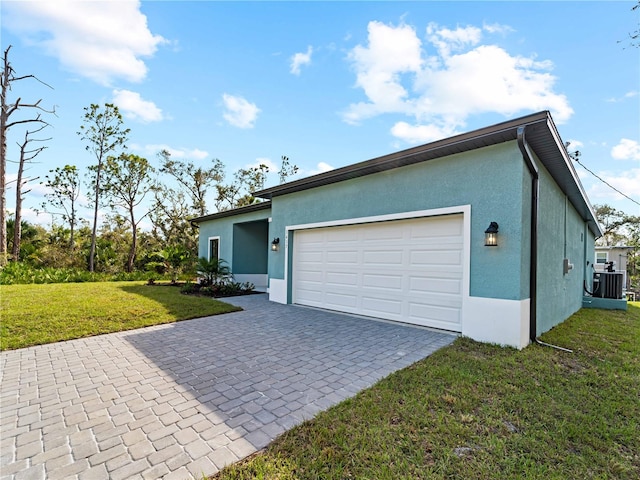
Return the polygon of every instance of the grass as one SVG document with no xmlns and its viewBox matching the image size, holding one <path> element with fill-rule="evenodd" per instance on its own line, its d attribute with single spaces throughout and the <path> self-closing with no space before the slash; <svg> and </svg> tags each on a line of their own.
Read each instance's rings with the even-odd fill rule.
<svg viewBox="0 0 640 480">
<path fill-rule="evenodd" d="M 210 298 L 182 295 L 179 288 L 167 286 L 148 286 L 140 282 L 99 282 L 87 283 L 12 285 L 0 285 L 0 350 L 7 350 L 132 329 L 240 310 L 239 308 Z"/>
<path fill-rule="evenodd" d="M 503 479 L 510 478 L 543 479 L 640 479 L 640 303 L 634 303 L 627 312 L 584 309 L 542 337 L 543 341 L 573 349 L 572 354 L 534 344 L 521 351 L 484 344 L 462 338 L 431 356 L 384 379 L 371 388 L 285 433 L 265 450 L 241 463 L 226 468 L 214 478 L 221 480 L 262 479 L 282 480 L 299 479 Z"/>
</svg>

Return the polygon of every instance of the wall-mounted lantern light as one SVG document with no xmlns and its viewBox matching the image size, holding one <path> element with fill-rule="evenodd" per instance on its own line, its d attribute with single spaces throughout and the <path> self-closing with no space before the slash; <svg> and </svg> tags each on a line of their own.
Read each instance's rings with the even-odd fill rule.
<svg viewBox="0 0 640 480">
<path fill-rule="evenodd" d="M 274 238 L 271 244 L 271 250 L 273 251 L 277 251 L 279 250 L 279 246 L 280 240 L 277 236 L 276 238 Z"/>
<path fill-rule="evenodd" d="M 489 226 L 485 231 L 485 246 L 498 246 L 498 223 L 492 221 Z"/>
</svg>

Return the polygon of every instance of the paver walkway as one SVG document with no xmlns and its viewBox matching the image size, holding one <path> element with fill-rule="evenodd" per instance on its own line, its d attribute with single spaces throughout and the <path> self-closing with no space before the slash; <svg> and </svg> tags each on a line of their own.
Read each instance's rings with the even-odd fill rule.
<svg viewBox="0 0 640 480">
<path fill-rule="evenodd" d="M 245 311 L 0 353 L 2 375 L 0 391 L 0 475 L 2 479 L 112 479 L 150 478 L 178 479 L 201 478 L 264 447 L 285 430 L 369 386 L 381 378 L 424 357 L 455 339 L 453 335 L 317 310 L 268 302 L 265 294 L 228 299 Z"/>
</svg>

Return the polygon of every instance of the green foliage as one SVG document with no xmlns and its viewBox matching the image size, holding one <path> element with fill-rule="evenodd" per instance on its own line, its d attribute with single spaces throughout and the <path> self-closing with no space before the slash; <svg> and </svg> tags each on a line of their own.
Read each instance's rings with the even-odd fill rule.
<svg viewBox="0 0 640 480">
<path fill-rule="evenodd" d="M 240 295 L 244 295 L 252 292 L 256 287 L 250 282 L 243 283 L 230 281 L 225 283 L 215 283 L 207 286 L 201 285 L 196 286 L 194 285 L 186 289 L 185 293 L 196 293 L 207 296 L 216 297 L 226 297 Z"/>
<path fill-rule="evenodd" d="M 154 275 L 148 272 L 131 272 L 133 273 L 121 272 L 113 273 L 89 272 L 85 269 L 71 268 L 35 267 L 23 262 L 11 262 L 0 269 L 0 285 L 29 284 L 68 283 L 98 282 L 109 281 L 122 281 L 145 280 Z"/>
<path fill-rule="evenodd" d="M 104 189 L 102 178 L 104 163 L 108 154 L 119 148 L 123 148 L 130 130 L 123 127 L 123 119 L 117 106 L 106 102 L 103 109 L 96 103 L 84 108 L 83 124 L 77 133 L 86 144 L 86 150 L 92 153 L 97 162 L 89 168 L 89 182 L 93 196 L 94 215 L 89 256 L 89 270 L 94 271 L 95 264 L 96 246 L 98 219 L 98 212 L 101 198 L 104 194 Z"/>
<path fill-rule="evenodd" d="M 233 277 L 227 262 L 223 259 L 213 258 L 209 260 L 204 257 L 199 257 L 196 267 L 196 272 L 200 278 L 200 283 L 202 286 L 223 285 L 231 282 Z"/>
<path fill-rule="evenodd" d="M 203 216 L 207 213 L 206 202 L 206 195 L 211 184 L 218 184 L 224 179 L 224 165 L 219 159 L 212 159 L 212 166 L 208 168 L 196 167 L 194 163 L 171 159 L 170 151 L 164 150 L 159 153 L 161 164 L 160 171 L 173 177 L 188 194 L 192 202 L 191 208 L 196 216 Z"/>
<path fill-rule="evenodd" d="M 75 243 L 74 232 L 80 221 L 77 216 L 77 204 L 80 194 L 80 179 L 78 169 L 74 166 L 66 165 L 63 167 L 58 167 L 48 172 L 52 175 L 47 175 L 45 181 L 41 183 L 50 190 L 44 194 L 49 203 L 42 203 L 42 208 L 49 213 L 61 215 L 63 221 L 69 225 L 70 236 L 69 241 L 69 249 L 73 250 Z"/>
<path fill-rule="evenodd" d="M 170 275 L 173 283 L 176 283 L 181 274 L 190 273 L 194 270 L 194 258 L 190 251 L 181 245 L 169 246 L 162 250 L 154 252 L 149 256 L 150 260 L 146 265 L 147 270 L 154 271 L 160 274 L 166 274 Z"/>
</svg>

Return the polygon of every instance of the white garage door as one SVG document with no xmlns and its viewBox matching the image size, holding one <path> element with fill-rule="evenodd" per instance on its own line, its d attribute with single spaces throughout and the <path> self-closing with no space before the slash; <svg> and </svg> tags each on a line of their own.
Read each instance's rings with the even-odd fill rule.
<svg viewBox="0 0 640 480">
<path fill-rule="evenodd" d="M 463 276 L 463 218 L 460 214 L 443 216 L 294 231 L 293 243 L 293 303 L 456 331 L 461 331 L 462 280 Z"/>
</svg>

